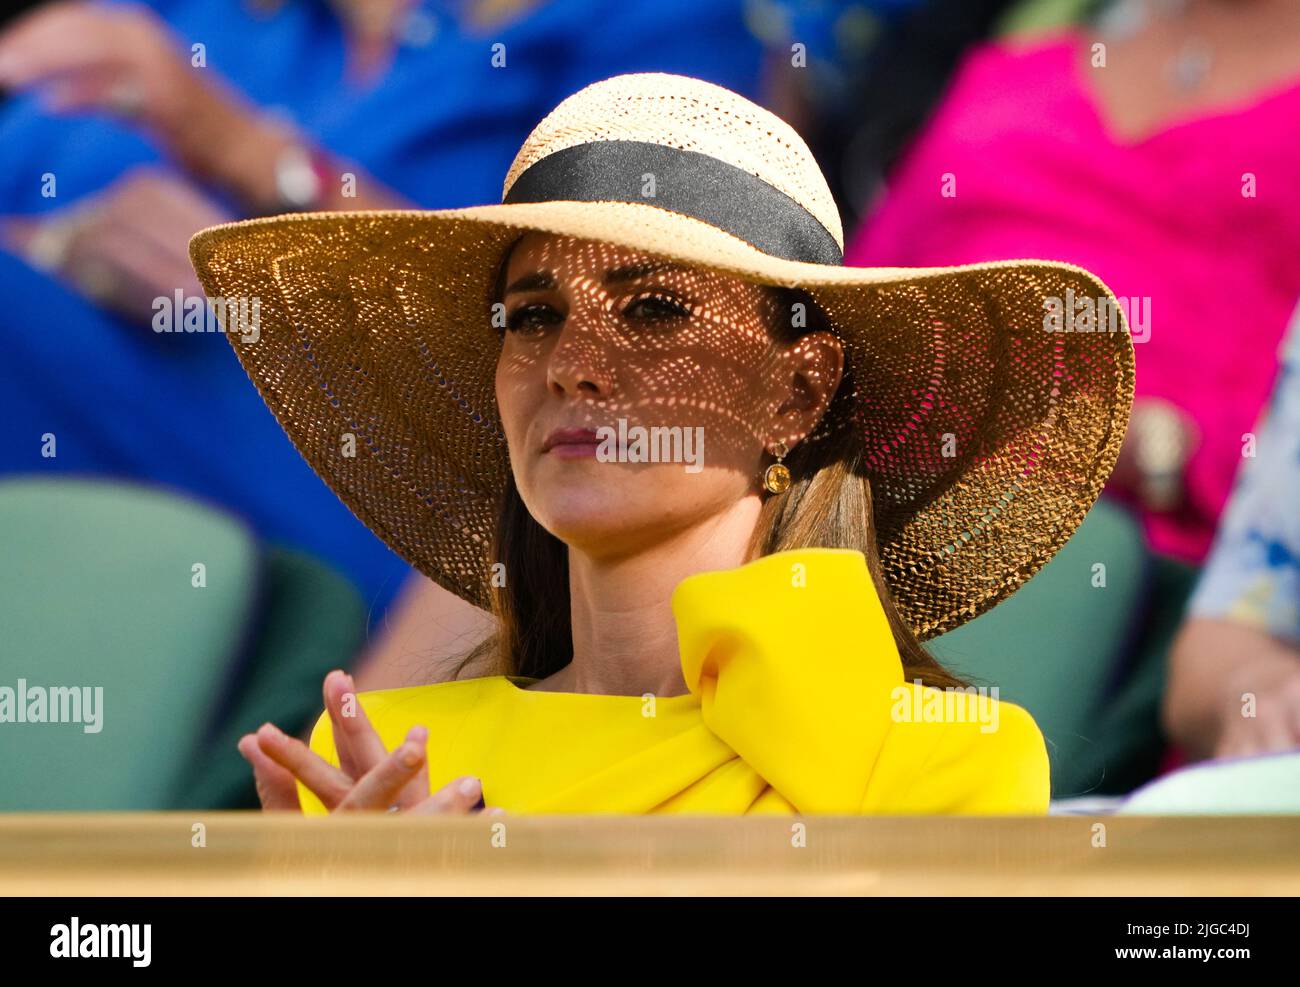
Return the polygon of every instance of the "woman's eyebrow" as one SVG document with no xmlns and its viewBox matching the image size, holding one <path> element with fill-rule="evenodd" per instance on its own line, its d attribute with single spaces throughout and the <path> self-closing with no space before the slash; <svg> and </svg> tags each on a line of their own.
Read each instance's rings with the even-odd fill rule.
<svg viewBox="0 0 1300 987">
<path fill-rule="evenodd" d="M 667 262 L 647 262 L 607 270 L 602 280 L 606 285 L 639 280 L 656 273 L 689 270 L 688 266 L 677 263 Z"/>
<path fill-rule="evenodd" d="M 510 284 L 505 290 L 504 294 L 518 292 L 544 290 L 553 289 L 556 285 L 555 277 L 552 272 L 543 270 L 524 275 Z"/>
</svg>

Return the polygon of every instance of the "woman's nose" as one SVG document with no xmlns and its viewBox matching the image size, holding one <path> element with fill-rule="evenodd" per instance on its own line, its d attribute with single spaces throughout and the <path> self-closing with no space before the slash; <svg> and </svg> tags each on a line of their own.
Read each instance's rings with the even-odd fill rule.
<svg viewBox="0 0 1300 987">
<path fill-rule="evenodd" d="M 547 368 L 547 380 L 549 389 L 558 396 L 573 395 L 602 398 L 609 397 L 613 386 L 613 370 L 610 343 L 602 327 L 585 324 L 589 319 L 570 317 L 560 331 L 555 345 L 550 352 Z"/>
</svg>

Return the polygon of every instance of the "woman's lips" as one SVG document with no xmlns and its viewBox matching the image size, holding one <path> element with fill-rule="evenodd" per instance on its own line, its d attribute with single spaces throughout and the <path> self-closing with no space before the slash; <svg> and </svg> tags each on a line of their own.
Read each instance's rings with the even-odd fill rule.
<svg viewBox="0 0 1300 987">
<path fill-rule="evenodd" d="M 557 429 L 549 434 L 543 444 L 543 453 L 566 459 L 593 458 L 601 442 L 594 429 Z"/>
</svg>

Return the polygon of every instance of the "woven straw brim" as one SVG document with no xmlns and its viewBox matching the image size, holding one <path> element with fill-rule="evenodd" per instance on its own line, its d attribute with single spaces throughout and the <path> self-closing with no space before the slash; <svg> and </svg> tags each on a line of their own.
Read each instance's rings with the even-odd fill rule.
<svg viewBox="0 0 1300 987">
<path fill-rule="evenodd" d="M 493 392 L 500 337 L 489 316 L 502 252 L 523 232 L 535 230 L 613 243 L 767 284 L 803 288 L 825 309 L 842 340 L 856 388 L 852 413 L 873 485 L 884 574 L 902 614 L 924 639 L 954 628 L 1005 598 L 1049 560 L 1082 521 L 1116 462 L 1133 398 L 1133 350 L 1125 322 L 1119 332 L 1049 332 L 1044 328 L 1045 298 L 1114 299 L 1102 282 L 1081 268 L 1045 261 L 1019 261 L 936 269 L 860 269 L 778 260 L 707 224 L 642 204 L 546 202 L 450 210 L 306 214 L 234 223 L 203 230 L 191 240 L 191 259 L 210 298 L 260 298 L 260 333 L 255 343 L 227 334 L 244 368 L 303 456 L 359 518 L 414 567 L 478 607 L 489 605 L 489 546 L 509 463 Z M 356 455 L 346 455 L 348 434 L 355 436 Z"/>
</svg>

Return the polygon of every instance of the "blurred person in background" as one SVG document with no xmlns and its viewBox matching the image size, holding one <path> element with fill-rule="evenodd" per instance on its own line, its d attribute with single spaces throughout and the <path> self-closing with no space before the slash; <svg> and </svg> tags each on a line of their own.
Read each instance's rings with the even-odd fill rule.
<svg viewBox="0 0 1300 987">
<path fill-rule="evenodd" d="M 965 51 L 1000 29 L 1009 12 L 1022 5 L 1016 0 L 755 0 L 752 24 L 769 49 L 765 72 L 771 107 L 796 125 L 822 163 L 847 224 L 854 225 L 879 190 L 884 178 L 928 118 Z"/>
<path fill-rule="evenodd" d="M 1102 20 L 1022 44 L 998 42 L 979 47 L 965 59 L 935 116 L 891 176 L 881 200 L 850 243 L 846 261 L 853 264 L 944 265 L 1025 256 L 1063 259 L 1097 272 L 1126 304 L 1137 353 L 1137 399 L 1121 463 L 1107 489 L 1135 506 L 1154 551 L 1192 565 L 1203 561 L 1243 452 L 1243 435 L 1253 427 L 1275 377 L 1277 348 L 1300 285 L 1300 144 L 1291 138 L 1300 119 L 1300 5 L 1290 0 L 1124 0 L 1108 7 Z"/>
<path fill-rule="evenodd" d="M 0 319 L 0 333 L 11 348 L 0 379 L 9 424 L 0 443 L 0 470 L 7 472 L 94 472 L 164 483 L 214 500 L 246 517 L 261 537 L 306 549 L 338 568 L 357 585 L 378 616 L 397 589 L 408 568 L 327 492 L 271 420 L 220 332 L 169 329 L 172 298 L 202 297 L 186 253 L 191 233 L 222 220 L 299 210 L 456 206 L 496 198 L 504 169 L 533 122 L 563 94 L 620 71 L 655 70 L 690 73 L 751 94 L 758 81 L 760 46 L 746 28 L 740 0 L 669 0 L 649 8 L 606 0 L 462 0 L 249 0 L 241 2 L 162 1 L 150 4 L 67 2 L 40 5 L 8 23 L 0 35 L 0 87 L 11 95 L 0 108 L 0 280 L 10 301 Z"/>
<path fill-rule="evenodd" d="M 1282 355 L 1282 371 L 1267 414 L 1255 438 L 1254 455 L 1246 459 L 1171 658 L 1171 673 L 1163 711 L 1166 729 L 1191 757 L 1235 757 L 1300 749 L 1300 313 L 1298 309 Z"/>
</svg>

